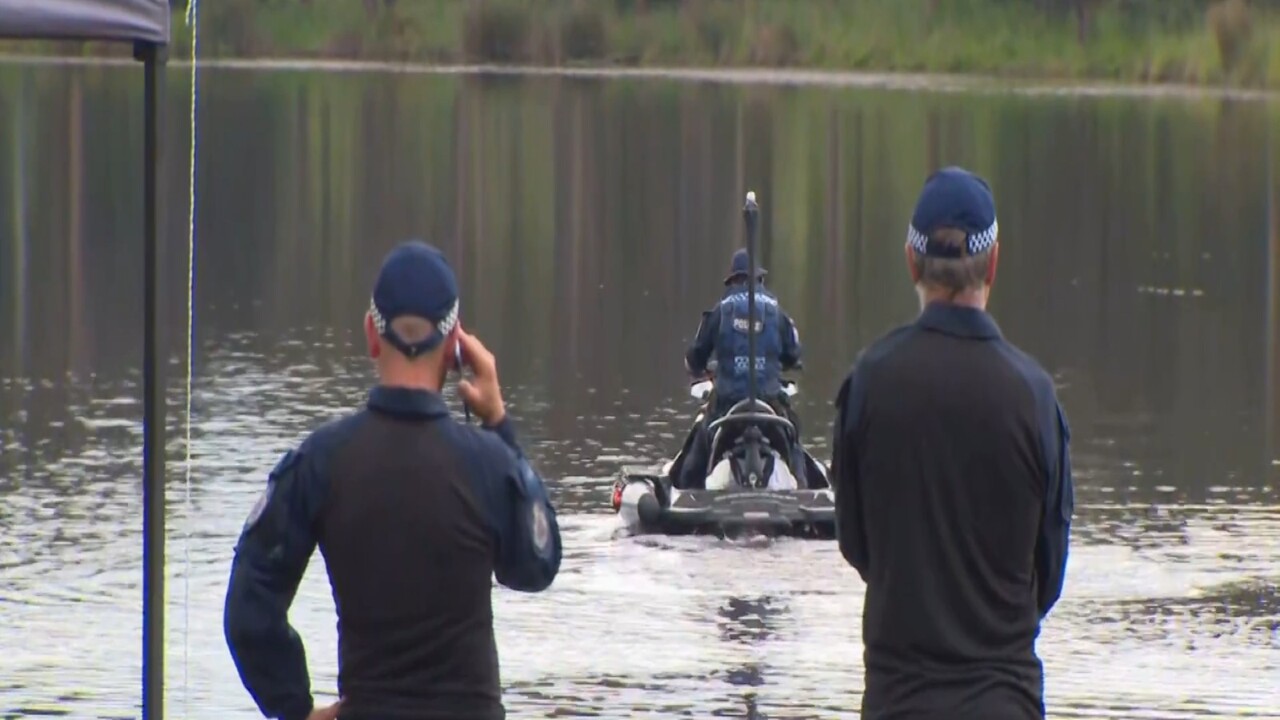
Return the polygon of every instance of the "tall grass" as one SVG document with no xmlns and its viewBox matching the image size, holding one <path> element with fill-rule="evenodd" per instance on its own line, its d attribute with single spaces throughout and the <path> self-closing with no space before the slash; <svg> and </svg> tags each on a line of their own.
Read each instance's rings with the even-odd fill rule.
<svg viewBox="0 0 1280 720">
<path fill-rule="evenodd" d="M 438 62 L 676 66 L 763 66 L 884 71 L 918 71 L 1032 77 L 1280 86 L 1280 3 L 1270 0 L 1089 0 L 1085 23 L 1073 12 L 1045 12 L 1043 0 L 307 0 L 222 0 L 202 4 L 203 47 L 210 55 L 244 57 L 291 56 Z M 174 15 L 174 53 L 185 52 L 188 40 L 180 12 Z"/>
</svg>

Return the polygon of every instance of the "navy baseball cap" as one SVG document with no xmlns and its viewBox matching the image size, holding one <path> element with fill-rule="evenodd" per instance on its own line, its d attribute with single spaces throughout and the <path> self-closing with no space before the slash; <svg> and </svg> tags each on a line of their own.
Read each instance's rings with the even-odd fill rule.
<svg viewBox="0 0 1280 720">
<path fill-rule="evenodd" d="M 459 301 L 455 276 L 444 256 L 437 248 L 419 240 L 410 240 L 397 245 L 385 258 L 375 283 L 369 312 L 379 335 L 408 357 L 413 358 L 437 348 L 457 325 Z M 409 344 L 391 328 L 392 321 L 403 316 L 422 317 L 435 324 L 435 331 L 424 341 Z"/>
<path fill-rule="evenodd" d="M 908 230 L 908 243 L 916 253 L 931 257 L 960 257 L 979 254 L 991 248 L 997 240 L 998 227 L 994 197 L 986 181 L 974 173 L 959 167 L 951 166 L 937 171 L 927 178 L 916 205 Z M 940 228 L 955 228 L 968 234 L 964 249 L 932 241 L 929 236 Z"/>
<path fill-rule="evenodd" d="M 731 261 L 729 274 L 725 278 L 724 282 L 727 286 L 738 276 L 746 276 L 750 274 L 748 251 L 744 249 L 738 249 L 733 255 Z M 758 266 L 756 270 L 757 272 L 757 279 L 767 275 L 768 271 L 764 268 Z"/>
</svg>

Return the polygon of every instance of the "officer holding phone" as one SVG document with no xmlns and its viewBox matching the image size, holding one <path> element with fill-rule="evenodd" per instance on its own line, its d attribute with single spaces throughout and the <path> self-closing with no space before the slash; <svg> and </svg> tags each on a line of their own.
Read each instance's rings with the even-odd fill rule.
<svg viewBox="0 0 1280 720">
<path fill-rule="evenodd" d="M 491 577 L 514 591 L 539 592 L 551 586 L 563 556 L 559 528 L 543 482 L 524 457 L 503 403 L 493 354 L 459 326 L 457 280 L 441 252 L 425 243 L 411 240 L 396 247 L 383 262 L 364 324 L 369 354 L 380 376 L 363 409 L 322 426 L 280 459 L 242 529 L 233 560 L 224 614 L 224 634 L 243 683 L 265 716 L 287 720 L 369 720 L 392 717 L 494 720 L 504 717 L 491 606 Z M 288 623 L 287 612 L 310 558 L 318 545 L 327 567 L 338 615 L 340 702 L 314 709 L 302 640 Z M 458 392 L 482 423 L 479 427 L 454 421 L 440 393 L 448 375 L 463 361 L 474 375 L 458 384 Z"/>
</svg>

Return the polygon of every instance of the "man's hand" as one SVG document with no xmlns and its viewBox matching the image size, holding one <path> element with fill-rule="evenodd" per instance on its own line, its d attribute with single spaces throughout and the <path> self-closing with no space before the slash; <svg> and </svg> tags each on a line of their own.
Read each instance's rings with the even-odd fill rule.
<svg viewBox="0 0 1280 720">
<path fill-rule="evenodd" d="M 316 708 L 308 715 L 307 720 L 337 720 L 342 700 L 338 701 L 326 707 Z"/>
<path fill-rule="evenodd" d="M 463 360 L 472 370 L 474 377 L 470 380 L 462 380 L 458 385 L 458 392 L 484 424 L 491 427 L 501 422 L 505 417 L 505 409 L 498 378 L 495 358 L 475 336 L 458 329 L 458 340 L 462 348 Z"/>
</svg>

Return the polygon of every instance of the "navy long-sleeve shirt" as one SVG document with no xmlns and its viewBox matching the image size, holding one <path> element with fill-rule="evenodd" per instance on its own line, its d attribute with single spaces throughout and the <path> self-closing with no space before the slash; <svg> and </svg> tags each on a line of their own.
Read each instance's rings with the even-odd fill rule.
<svg viewBox="0 0 1280 720">
<path fill-rule="evenodd" d="M 277 464 L 237 543 L 225 604 L 225 637 L 242 680 L 265 717 L 300 720 L 310 714 L 313 702 L 303 643 L 286 616 L 316 545 L 324 551 L 339 617 L 339 688 L 344 698 L 344 719 L 407 711 L 418 717 L 490 718 L 502 716 L 490 603 L 491 578 L 512 589 L 535 593 L 549 587 L 558 571 L 562 554 L 558 524 L 542 481 L 524 458 L 509 419 L 487 430 L 454 422 L 438 394 L 402 388 L 376 387 L 363 411 L 321 427 Z"/>
<path fill-rule="evenodd" d="M 1015 712 L 1013 717 L 1043 717 L 1042 670 L 1033 648 L 1039 625 L 1061 595 L 1066 568 L 1074 495 L 1069 455 L 1070 430 L 1049 375 L 1032 359 L 1004 339 L 992 318 L 981 310 L 944 304 L 929 304 L 916 322 L 891 332 L 864 350 L 838 392 L 832 470 L 839 549 L 867 584 L 863 629 L 867 671 L 864 717 L 870 720 L 896 712 L 929 712 L 957 708 L 981 700 L 993 704 L 971 707 L 974 714 Z"/>
</svg>

